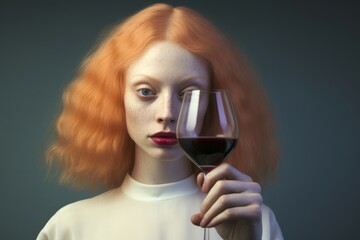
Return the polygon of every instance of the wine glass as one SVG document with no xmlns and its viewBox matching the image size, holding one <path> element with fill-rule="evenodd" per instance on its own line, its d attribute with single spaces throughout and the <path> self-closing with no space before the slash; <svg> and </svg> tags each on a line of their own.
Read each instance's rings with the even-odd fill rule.
<svg viewBox="0 0 360 240">
<path fill-rule="evenodd" d="M 224 161 L 235 146 L 239 137 L 239 129 L 233 105 L 230 97 L 227 91 L 221 89 L 219 90 L 194 90 L 185 92 L 177 124 L 177 136 L 178 142 L 185 154 L 205 175 Z M 206 227 L 204 230 L 204 239 L 209 239 Z"/>
</svg>

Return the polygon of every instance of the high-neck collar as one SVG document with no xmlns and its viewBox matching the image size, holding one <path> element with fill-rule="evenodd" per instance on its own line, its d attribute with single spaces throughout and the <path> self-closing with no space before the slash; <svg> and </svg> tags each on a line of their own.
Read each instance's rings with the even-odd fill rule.
<svg viewBox="0 0 360 240">
<path fill-rule="evenodd" d="M 142 201 L 160 201 L 172 199 L 195 193 L 200 190 L 197 185 L 196 180 L 194 175 L 177 182 L 168 183 L 164 184 L 157 184 L 153 185 L 145 184 L 139 182 L 134 179 L 129 175 L 127 175 L 124 180 L 121 186 L 121 191 L 130 197 L 137 200 Z"/>
</svg>

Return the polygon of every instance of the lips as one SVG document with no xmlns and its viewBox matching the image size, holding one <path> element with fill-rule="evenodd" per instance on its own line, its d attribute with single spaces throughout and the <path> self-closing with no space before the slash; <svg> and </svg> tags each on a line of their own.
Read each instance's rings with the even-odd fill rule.
<svg viewBox="0 0 360 240">
<path fill-rule="evenodd" d="M 176 134 L 172 132 L 159 132 L 150 136 L 150 137 L 152 140 L 154 142 L 159 145 L 174 145 L 177 143 Z"/>
</svg>

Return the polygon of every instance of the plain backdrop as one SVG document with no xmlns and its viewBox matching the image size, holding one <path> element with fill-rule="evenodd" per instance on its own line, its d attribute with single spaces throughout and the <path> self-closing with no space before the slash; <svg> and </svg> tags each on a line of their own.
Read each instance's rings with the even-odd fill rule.
<svg viewBox="0 0 360 240">
<path fill-rule="evenodd" d="M 268 96 L 273 113 L 277 136 L 281 150 L 281 159 L 277 179 L 264 188 L 264 200 L 274 210 L 286 239 L 360 239 L 359 225 L 360 179 L 360 158 L 359 149 L 360 121 L 359 92 L 360 88 L 359 7 L 356 1 L 199 1 L 165 1 L 170 4 L 188 6 L 200 12 L 233 40 L 254 68 Z M 54 137 L 54 121 L 60 110 L 62 93 L 65 87 L 75 76 L 80 62 L 107 28 L 149 5 L 152 1 L 27 1 L 1 0 L 0 5 L 0 189 L 0 239 L 34 239 L 50 217 L 61 207 L 71 202 L 92 196 L 98 192 L 82 191 L 59 185 L 54 177 L 47 177 L 43 153 Z"/>
</svg>

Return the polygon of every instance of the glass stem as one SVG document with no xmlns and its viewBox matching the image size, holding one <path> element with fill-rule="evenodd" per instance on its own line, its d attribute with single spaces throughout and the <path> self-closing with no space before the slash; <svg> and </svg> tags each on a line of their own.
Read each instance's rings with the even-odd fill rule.
<svg viewBox="0 0 360 240">
<path fill-rule="evenodd" d="M 210 240 L 209 232 L 209 228 L 204 228 L 204 240 Z"/>
<path fill-rule="evenodd" d="M 209 228 L 204 228 L 204 240 L 210 240 L 210 237 Z M 205 182 L 205 178 L 208 172 L 206 171 L 204 171 L 204 184 Z"/>
</svg>

